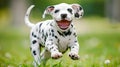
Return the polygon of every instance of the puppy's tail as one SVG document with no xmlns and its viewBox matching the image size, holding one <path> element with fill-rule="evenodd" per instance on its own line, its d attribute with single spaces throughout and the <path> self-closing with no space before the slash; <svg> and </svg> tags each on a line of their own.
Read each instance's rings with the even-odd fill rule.
<svg viewBox="0 0 120 67">
<path fill-rule="evenodd" d="M 28 9 L 25 16 L 24 21 L 25 19 L 25 24 L 32 28 L 35 24 L 31 23 L 29 19 L 29 15 L 31 11 L 34 6 L 35 5 L 31 5 Z"/>
</svg>

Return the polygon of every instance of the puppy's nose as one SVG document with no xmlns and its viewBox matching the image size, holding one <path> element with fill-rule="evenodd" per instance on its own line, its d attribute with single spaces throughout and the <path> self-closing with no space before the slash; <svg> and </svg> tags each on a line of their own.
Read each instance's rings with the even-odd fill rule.
<svg viewBox="0 0 120 67">
<path fill-rule="evenodd" d="M 61 14 L 61 18 L 63 19 L 67 17 L 67 14 Z"/>
</svg>

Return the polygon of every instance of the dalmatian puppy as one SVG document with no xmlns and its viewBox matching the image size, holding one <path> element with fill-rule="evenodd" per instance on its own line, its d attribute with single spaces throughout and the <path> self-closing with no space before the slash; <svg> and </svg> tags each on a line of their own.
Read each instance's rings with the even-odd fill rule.
<svg viewBox="0 0 120 67">
<path fill-rule="evenodd" d="M 28 9 L 25 16 L 25 23 L 31 28 L 30 37 L 30 44 L 31 42 L 30 49 L 32 54 L 34 58 L 34 66 L 36 67 L 40 65 L 41 61 L 45 62 L 50 58 L 57 59 L 63 56 L 62 55 L 62 54 L 67 51 L 68 47 L 70 49 L 69 56 L 70 58 L 74 60 L 78 60 L 79 58 L 78 52 L 79 50 L 79 45 L 77 39 L 77 37 L 74 26 L 73 25 L 73 19 L 76 18 L 80 18 L 82 17 L 84 12 L 82 7 L 78 4 L 70 4 L 62 3 L 60 4 L 49 6 L 45 9 L 43 16 L 44 19 L 46 14 L 50 14 L 51 15 L 53 19 L 52 20 L 48 20 L 39 22 L 36 24 L 31 23 L 29 20 L 29 15 L 31 11 L 34 6 L 35 5 L 31 5 Z M 41 48 L 44 47 L 44 50 L 41 51 Z"/>
</svg>

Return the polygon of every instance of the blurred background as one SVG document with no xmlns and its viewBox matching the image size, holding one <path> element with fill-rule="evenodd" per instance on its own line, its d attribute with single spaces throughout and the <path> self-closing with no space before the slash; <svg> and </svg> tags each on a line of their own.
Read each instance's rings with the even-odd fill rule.
<svg viewBox="0 0 120 67">
<path fill-rule="evenodd" d="M 54 62 L 51 58 L 49 62 L 48 60 L 47 67 L 52 67 L 58 64 L 62 64 L 61 65 L 60 67 L 72 67 L 70 66 L 77 67 L 81 67 L 79 66 L 86 67 L 103 67 L 101 66 L 108 67 L 119 67 L 120 65 L 120 19 L 120 0 L 63 0 L 65 1 L 61 0 L 0 0 L 0 67 L 14 67 L 18 66 L 27 67 L 31 67 L 33 58 L 32 57 L 29 48 L 29 33 L 30 29 L 25 25 L 24 20 L 24 16 L 26 11 L 29 6 L 34 4 L 35 6 L 32 11 L 30 17 L 31 22 L 36 23 L 47 19 L 51 19 L 51 16 L 48 15 L 46 19 L 44 19 L 43 20 L 42 15 L 44 11 L 47 6 L 53 5 L 61 3 L 67 3 L 71 4 L 76 3 L 80 4 L 83 8 L 84 10 L 84 16 L 80 19 L 76 19 L 74 23 L 78 34 L 78 38 L 81 48 L 80 47 L 80 52 L 81 60 L 76 62 L 67 57 L 67 52 L 65 55 L 62 59 L 56 60 L 55 61 L 57 62 Z M 108 59 L 111 61 L 110 64 L 104 64 L 105 59 L 106 60 Z M 67 58 L 67 60 L 64 60 L 64 58 Z M 50 62 L 53 61 L 54 63 Z"/>
</svg>

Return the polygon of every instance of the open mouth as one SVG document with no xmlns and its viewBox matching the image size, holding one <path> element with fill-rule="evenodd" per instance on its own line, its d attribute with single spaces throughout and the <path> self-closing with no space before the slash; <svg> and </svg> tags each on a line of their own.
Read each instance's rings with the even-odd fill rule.
<svg viewBox="0 0 120 67">
<path fill-rule="evenodd" d="M 65 30 L 68 28 L 71 22 L 72 21 L 64 20 L 59 20 L 61 21 L 56 21 L 60 29 Z"/>
</svg>

